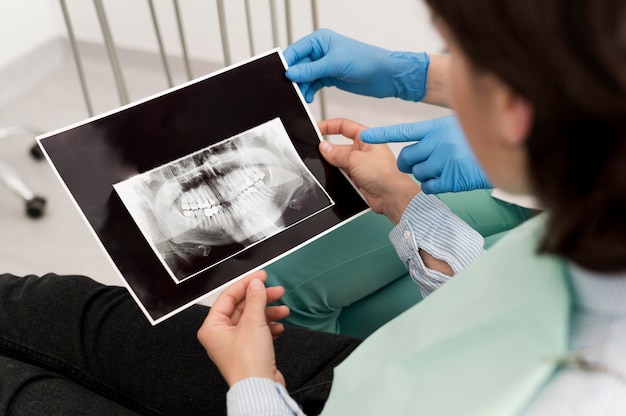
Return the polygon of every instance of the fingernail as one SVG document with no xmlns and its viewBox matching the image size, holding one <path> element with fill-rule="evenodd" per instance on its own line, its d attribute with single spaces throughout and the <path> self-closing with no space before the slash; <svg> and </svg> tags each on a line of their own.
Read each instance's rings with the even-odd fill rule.
<svg viewBox="0 0 626 416">
<path fill-rule="evenodd" d="M 259 290 L 264 289 L 264 285 L 263 284 L 260 280 L 256 279 L 254 279 L 250 281 L 249 286 L 249 290 Z"/>
<path fill-rule="evenodd" d="M 329 153 L 332 149 L 332 145 L 330 142 L 326 141 L 322 141 L 319 146 L 321 152 L 324 153 Z"/>
</svg>

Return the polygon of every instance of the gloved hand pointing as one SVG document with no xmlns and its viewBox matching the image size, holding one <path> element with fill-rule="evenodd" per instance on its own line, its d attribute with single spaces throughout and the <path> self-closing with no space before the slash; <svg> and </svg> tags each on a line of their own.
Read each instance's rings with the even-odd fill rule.
<svg viewBox="0 0 626 416">
<path fill-rule="evenodd" d="M 295 42 L 284 51 L 284 56 L 289 67 L 286 73 L 287 78 L 298 84 L 306 101 L 311 103 L 316 92 L 324 86 L 335 86 L 348 92 L 380 98 L 387 97 L 395 97 L 412 101 L 420 101 L 425 94 L 427 73 L 430 60 L 426 53 L 394 52 L 354 40 L 327 29 L 321 29 Z"/>
<path fill-rule="evenodd" d="M 398 156 L 397 163 L 399 170 L 408 173 L 412 173 L 421 184 L 423 192 L 433 194 L 438 193 L 468 191 L 475 189 L 485 189 L 491 187 L 482 169 L 476 160 L 467 142 L 455 116 L 448 116 L 440 118 L 413 123 L 401 124 L 384 127 L 371 128 L 362 132 L 360 137 L 363 142 L 373 144 L 395 142 L 417 141 L 417 143 L 404 147 Z"/>
</svg>

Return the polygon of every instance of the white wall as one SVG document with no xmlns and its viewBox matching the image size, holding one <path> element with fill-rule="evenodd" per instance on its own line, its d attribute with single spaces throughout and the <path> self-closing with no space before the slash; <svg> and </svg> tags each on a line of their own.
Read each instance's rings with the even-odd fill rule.
<svg viewBox="0 0 626 416">
<path fill-rule="evenodd" d="M 58 2 L 47 0 L 1 0 L 0 5 L 0 68 L 20 58 L 32 50 L 43 44 L 62 33 L 61 15 L 58 9 Z"/>
<path fill-rule="evenodd" d="M 431 26 L 427 10 L 420 0 L 318 0 L 319 21 L 321 25 L 373 44 L 399 50 L 426 50 L 438 52 L 443 45 Z M 0 25 L 2 32 L 0 39 L 0 68 L 53 37 L 66 34 L 61 14 L 59 2 L 47 0 L 1 0 L 0 5 Z M 156 40 L 147 0 L 104 0 L 104 5 L 116 45 L 150 51 L 156 51 Z M 216 1 L 196 0 L 179 0 L 189 52 L 192 58 L 217 62 L 222 60 L 221 38 L 218 25 Z M 76 36 L 79 40 L 102 42 L 102 35 L 93 2 L 84 0 L 66 0 Z M 253 30 L 257 53 L 273 48 L 270 23 L 270 1 L 274 1 L 277 14 L 282 22 L 285 11 L 283 0 L 250 0 L 253 18 Z M 247 46 L 247 33 L 244 14 L 244 0 L 225 0 L 228 22 L 233 62 L 250 56 Z M 181 50 L 174 15 L 173 1 L 168 0 L 154 0 L 167 54 L 181 56 Z M 312 31 L 310 1 L 300 0 L 290 0 L 292 15 L 295 21 L 293 28 L 294 40 Z M 280 25 L 280 46 L 285 47 L 288 43 L 285 27 Z"/>
</svg>

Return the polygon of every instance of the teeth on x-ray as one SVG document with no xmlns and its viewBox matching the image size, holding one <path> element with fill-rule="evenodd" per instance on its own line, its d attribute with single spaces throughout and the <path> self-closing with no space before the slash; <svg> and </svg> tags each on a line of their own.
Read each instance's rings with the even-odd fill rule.
<svg viewBox="0 0 626 416">
<path fill-rule="evenodd" d="M 314 177 L 306 169 L 292 145 L 279 119 L 275 119 L 250 131 L 211 146 L 142 175 L 139 180 L 146 184 L 147 199 L 152 201 L 150 216 L 154 228 L 154 239 L 160 244 L 167 240 L 169 245 L 225 246 L 236 243 L 247 245 L 276 234 L 286 227 L 285 218 L 291 218 L 290 208 L 300 210 L 300 201 L 292 204 L 292 199 L 316 192 Z"/>
<path fill-rule="evenodd" d="M 272 197 L 273 193 L 263 181 L 266 175 L 259 168 L 254 168 L 233 172 L 224 182 L 222 186 L 212 186 L 211 179 L 206 179 L 202 182 L 196 182 L 196 187 L 190 189 L 180 196 L 180 207 L 184 216 L 189 218 L 202 216 L 211 217 L 221 213 L 225 209 L 235 209 L 247 206 L 253 207 L 262 198 Z"/>
</svg>

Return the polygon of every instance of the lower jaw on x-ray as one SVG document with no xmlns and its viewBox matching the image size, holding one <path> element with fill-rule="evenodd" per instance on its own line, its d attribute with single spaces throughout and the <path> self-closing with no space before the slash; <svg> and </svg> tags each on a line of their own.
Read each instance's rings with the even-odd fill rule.
<svg viewBox="0 0 626 416">
<path fill-rule="evenodd" d="M 197 256 L 207 256 L 213 247 L 237 243 L 250 244 L 277 233 L 284 228 L 283 213 L 289 209 L 299 210 L 308 193 L 314 192 L 313 180 L 304 174 L 282 154 L 278 154 L 262 146 L 266 141 L 262 138 L 256 138 L 249 143 L 231 141 L 187 158 L 160 170 L 158 180 L 160 184 L 154 199 L 153 211 L 157 224 L 171 251 L 179 258 L 186 259 Z"/>
</svg>

